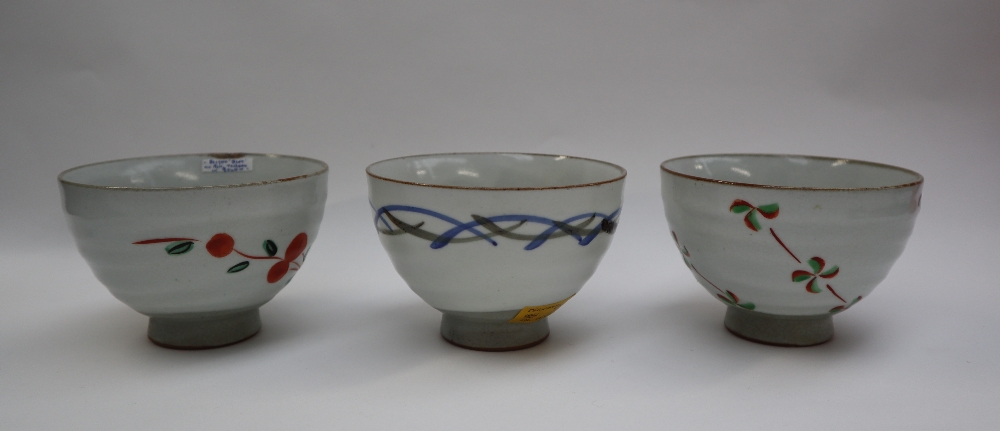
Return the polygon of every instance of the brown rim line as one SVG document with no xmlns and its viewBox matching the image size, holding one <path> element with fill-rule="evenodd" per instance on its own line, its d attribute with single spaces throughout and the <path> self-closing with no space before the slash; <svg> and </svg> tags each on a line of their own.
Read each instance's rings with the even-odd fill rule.
<svg viewBox="0 0 1000 431">
<path fill-rule="evenodd" d="M 660 164 L 660 168 L 665 172 L 681 177 L 699 181 L 735 186 L 768 189 L 815 191 L 869 191 L 895 189 L 917 186 L 924 182 L 924 176 L 912 170 L 892 165 L 853 159 L 833 157 L 787 154 L 753 153 L 723 153 L 721 154 L 706 154 L 677 157 L 666 160 Z M 874 187 L 832 187 L 828 188 L 822 187 L 782 186 L 737 182 L 713 179 L 684 174 L 665 168 L 667 163 L 679 160 L 698 158 L 700 157 L 796 157 L 816 160 L 843 161 L 850 164 L 859 164 L 895 170 L 915 175 L 918 179 L 912 182 L 897 185 Z"/>
<path fill-rule="evenodd" d="M 180 154 L 136 157 L 110 160 L 92 163 L 78 166 L 64 170 L 57 177 L 58 181 L 63 184 L 86 188 L 110 190 L 137 191 L 184 191 L 208 189 L 215 189 L 249 187 L 287 182 L 316 176 L 328 172 L 329 166 L 323 161 L 307 157 L 276 154 L 258 153 L 191 153 L 189 154 Z M 297 159 L 318 163 L 323 168 L 311 173 L 290 177 L 279 178 L 271 180 L 223 185 L 217 185 L 182 187 L 143 187 L 121 186 L 103 186 L 73 182 L 63 179 L 64 175 L 72 171 L 93 166 L 111 163 L 136 160 L 145 160 L 181 157 L 212 157 L 225 156 L 229 158 L 249 156 L 258 157 Z"/>
<path fill-rule="evenodd" d="M 385 181 L 408 185 L 435 188 L 463 190 L 506 191 L 525 191 L 565 189 L 589 187 L 612 183 L 624 180 L 628 172 L 621 166 L 605 161 L 582 157 L 562 155 L 518 152 L 454 152 L 452 153 L 438 153 L 413 155 L 398 157 L 377 161 L 367 166 L 365 170 L 368 176 Z M 381 163 L 395 160 L 450 155 L 519 155 L 549 157 L 562 157 L 567 159 L 582 160 L 610 166 L 620 171 L 621 175 L 611 179 L 597 182 L 576 184 L 561 186 L 533 187 L 476 187 L 441 185 L 415 182 L 393 179 L 374 174 L 370 170 L 373 166 Z"/>
</svg>

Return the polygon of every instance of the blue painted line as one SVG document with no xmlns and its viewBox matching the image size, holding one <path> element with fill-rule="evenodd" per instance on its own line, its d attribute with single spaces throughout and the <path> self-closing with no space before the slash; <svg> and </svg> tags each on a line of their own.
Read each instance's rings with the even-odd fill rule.
<svg viewBox="0 0 1000 431">
<path fill-rule="evenodd" d="M 496 242 L 478 229 L 482 224 L 477 221 L 463 222 L 438 212 L 418 207 L 402 205 L 388 205 L 377 210 L 373 221 L 377 226 L 380 220 L 391 232 L 392 228 L 383 216 L 386 212 L 395 211 L 413 212 L 430 216 L 449 223 L 455 226 L 440 235 L 432 241 L 430 247 L 435 250 L 446 246 L 454 239 L 463 232 L 468 231 L 495 246 Z M 601 220 L 615 221 L 620 213 L 621 207 L 610 214 L 595 212 L 583 213 L 558 222 L 552 219 L 538 216 L 517 214 L 483 217 L 491 223 L 506 222 L 528 222 L 550 226 L 536 237 L 523 249 L 528 250 L 536 249 L 547 241 L 549 237 L 559 231 L 568 224 L 583 219 L 592 217 Z M 592 242 L 601 231 L 600 227 L 596 227 L 585 238 L 574 232 L 566 232 L 578 241 L 579 245 L 585 246 Z M 374 211 L 374 205 L 370 202 Z"/>
</svg>

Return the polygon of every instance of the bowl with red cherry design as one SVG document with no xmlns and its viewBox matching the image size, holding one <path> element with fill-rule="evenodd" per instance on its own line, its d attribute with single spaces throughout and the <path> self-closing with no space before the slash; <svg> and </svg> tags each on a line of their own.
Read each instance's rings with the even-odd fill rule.
<svg viewBox="0 0 1000 431">
<path fill-rule="evenodd" d="M 833 316 L 850 308 L 869 295 L 884 278 L 905 247 L 921 205 L 923 177 L 914 171 L 889 165 L 855 160 L 809 156 L 750 154 L 723 154 L 680 157 L 661 163 L 661 189 L 665 213 L 675 243 L 692 275 L 711 295 L 726 305 L 725 327 L 734 334 L 750 340 L 773 345 L 806 346 L 825 342 L 833 338 Z"/>
<path fill-rule="evenodd" d="M 239 153 L 160 156 L 109 161 L 72 168 L 59 175 L 65 213 L 78 248 L 99 281 L 118 299 L 140 313 L 149 316 L 148 338 L 163 347 L 190 349 L 218 347 L 240 342 L 256 334 L 261 327 L 259 307 L 274 297 L 302 267 L 311 245 L 315 240 L 323 214 L 327 190 L 327 165 L 319 160 L 290 156 Z"/>
</svg>

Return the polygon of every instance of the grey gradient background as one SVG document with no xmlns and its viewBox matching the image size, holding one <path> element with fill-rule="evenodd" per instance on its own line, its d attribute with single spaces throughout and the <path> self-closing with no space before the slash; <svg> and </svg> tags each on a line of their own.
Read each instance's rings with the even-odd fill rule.
<svg viewBox="0 0 1000 431">
<path fill-rule="evenodd" d="M 0 3 L 0 416 L 0 429 L 600 429 L 629 427 L 643 429 L 992 429 L 1000 418 L 1000 327 L 997 267 L 1000 199 L 1000 3 L 991 0 L 757 1 L 542 2 L 114 1 L 67 2 L 6 0 Z M 110 297 L 77 254 L 61 213 L 55 175 L 72 166 L 115 158 L 208 151 L 260 151 L 317 157 L 331 165 L 328 213 L 309 263 L 290 286 L 262 309 L 264 331 L 241 345 L 201 353 L 159 349 L 144 340 L 145 318 Z M 439 315 L 410 292 L 392 269 L 369 224 L 363 166 L 380 159 L 413 153 L 498 150 L 561 153 L 609 160 L 629 170 L 622 223 L 613 245 L 592 281 L 551 319 L 552 337 L 536 349 L 489 355 L 452 348 L 436 335 Z M 775 152 L 849 157 L 906 166 L 927 177 L 921 214 L 907 250 L 883 284 L 857 307 L 836 317 L 837 337 L 829 344 L 807 349 L 779 349 L 741 341 L 722 330 L 723 306 L 703 292 L 678 258 L 662 216 L 657 164 L 668 157 L 711 152 Z"/>
</svg>

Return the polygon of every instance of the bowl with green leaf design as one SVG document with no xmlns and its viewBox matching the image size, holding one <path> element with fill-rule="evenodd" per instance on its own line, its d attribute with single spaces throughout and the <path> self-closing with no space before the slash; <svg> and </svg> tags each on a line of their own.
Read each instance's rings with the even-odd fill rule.
<svg viewBox="0 0 1000 431">
<path fill-rule="evenodd" d="M 889 165 L 848 159 L 810 156 L 753 154 L 694 155 L 667 160 L 661 164 L 661 193 L 673 243 L 696 280 L 714 297 L 727 306 L 725 326 L 734 334 L 750 340 L 777 345 L 804 346 L 822 343 L 833 337 L 833 315 L 849 309 L 871 293 L 884 278 L 903 251 L 920 208 L 923 177 L 914 171 Z"/>
<path fill-rule="evenodd" d="M 321 161 L 300 157 L 263 154 L 224 154 L 159 156 L 109 161 L 72 168 L 59 175 L 63 206 L 76 246 L 100 282 L 118 299 L 140 313 L 150 316 L 147 337 L 160 346 L 183 349 L 211 348 L 232 344 L 253 336 L 261 327 L 259 307 L 274 297 L 300 269 L 317 234 L 326 201 L 327 165 Z"/>
</svg>

